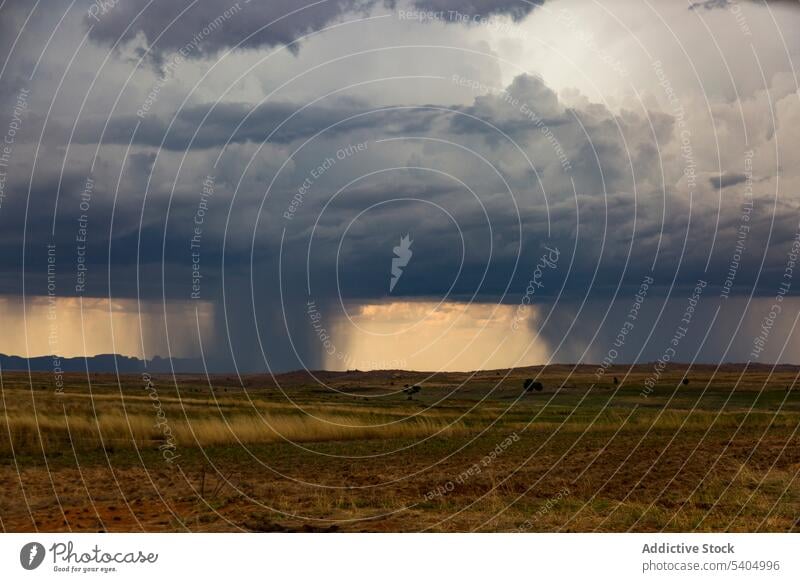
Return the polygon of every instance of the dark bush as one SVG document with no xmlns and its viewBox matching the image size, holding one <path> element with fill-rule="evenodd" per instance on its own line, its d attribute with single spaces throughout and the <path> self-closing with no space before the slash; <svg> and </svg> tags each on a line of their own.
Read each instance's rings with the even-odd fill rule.
<svg viewBox="0 0 800 582">
<path fill-rule="evenodd" d="M 418 393 L 421 391 L 421 387 L 418 385 L 413 385 L 415 386 L 408 387 L 404 390 L 402 391 L 408 396 L 408 400 L 413 400 L 413 395 Z"/>
<path fill-rule="evenodd" d="M 526 393 L 534 390 L 538 392 L 542 391 L 544 387 L 541 382 L 537 382 L 532 379 L 528 378 L 523 383 L 524 390 Z"/>
</svg>

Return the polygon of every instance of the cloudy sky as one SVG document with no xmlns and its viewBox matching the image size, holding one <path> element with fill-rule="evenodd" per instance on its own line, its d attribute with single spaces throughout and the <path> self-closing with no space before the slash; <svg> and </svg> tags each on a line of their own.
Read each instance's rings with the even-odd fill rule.
<svg viewBox="0 0 800 582">
<path fill-rule="evenodd" d="M 477 369 L 556 362 L 729 361 L 800 362 L 797 322 L 800 269 L 794 265 L 800 232 L 800 102 L 795 61 L 800 54 L 800 11 L 795 2 L 574 0 L 342 0 L 253 2 L 221 0 L 5 0 L 0 3 L 0 270 L 1 352 L 20 355 L 122 353 L 126 355 L 204 357 L 210 369 L 247 371 L 334 368 Z"/>
</svg>

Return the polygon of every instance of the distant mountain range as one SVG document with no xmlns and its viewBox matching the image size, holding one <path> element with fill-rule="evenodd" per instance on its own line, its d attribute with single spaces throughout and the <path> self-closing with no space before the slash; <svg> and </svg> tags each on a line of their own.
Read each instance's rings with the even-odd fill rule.
<svg viewBox="0 0 800 582">
<path fill-rule="evenodd" d="M 161 358 L 157 356 L 150 360 L 142 360 L 138 358 L 112 354 L 102 354 L 86 358 L 82 357 L 64 358 L 57 356 L 44 356 L 29 358 L 0 354 L 0 371 L 39 371 L 79 372 L 102 373 L 113 373 L 117 372 L 127 374 L 144 372 L 159 373 L 168 373 L 174 371 L 180 373 L 202 373 L 204 369 L 203 363 L 201 359 Z"/>
</svg>

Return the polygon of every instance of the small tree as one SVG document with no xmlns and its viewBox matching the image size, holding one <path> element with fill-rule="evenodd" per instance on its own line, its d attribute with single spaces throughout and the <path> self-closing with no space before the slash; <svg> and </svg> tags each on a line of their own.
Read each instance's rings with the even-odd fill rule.
<svg viewBox="0 0 800 582">
<path fill-rule="evenodd" d="M 618 385 L 619 383 L 619 381 L 617 377 L 615 375 L 613 378 L 613 383 L 614 385 Z"/>
<path fill-rule="evenodd" d="M 409 387 L 406 384 L 407 388 L 403 391 L 408 396 L 408 400 L 413 400 L 413 395 L 418 393 L 421 391 L 421 387 L 418 385 L 416 385 Z"/>
<path fill-rule="evenodd" d="M 537 382 L 532 379 L 528 378 L 523 383 L 523 388 L 526 393 L 530 392 L 534 390 L 538 392 L 543 391 L 543 385 L 541 382 Z"/>
<path fill-rule="evenodd" d="M 689 383 L 689 379 L 685 377 L 684 377 L 682 381 L 683 385 L 688 385 Z"/>
</svg>

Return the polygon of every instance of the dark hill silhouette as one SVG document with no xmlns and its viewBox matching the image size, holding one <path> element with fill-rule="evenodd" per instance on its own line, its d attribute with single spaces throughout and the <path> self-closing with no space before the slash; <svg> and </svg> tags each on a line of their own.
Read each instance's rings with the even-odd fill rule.
<svg viewBox="0 0 800 582">
<path fill-rule="evenodd" d="M 84 372 L 88 371 L 92 373 L 118 373 L 125 374 L 140 373 L 146 371 L 152 373 L 168 373 L 173 370 L 178 373 L 203 372 L 203 362 L 198 359 L 191 359 L 173 358 L 170 366 L 170 359 L 161 358 L 157 356 L 150 360 L 145 361 L 138 358 L 112 354 L 101 354 L 85 358 L 81 357 L 65 358 L 54 356 L 42 356 L 30 358 L 0 354 L 0 371 L 42 371 L 53 372 L 56 365 L 63 372 Z"/>
</svg>

